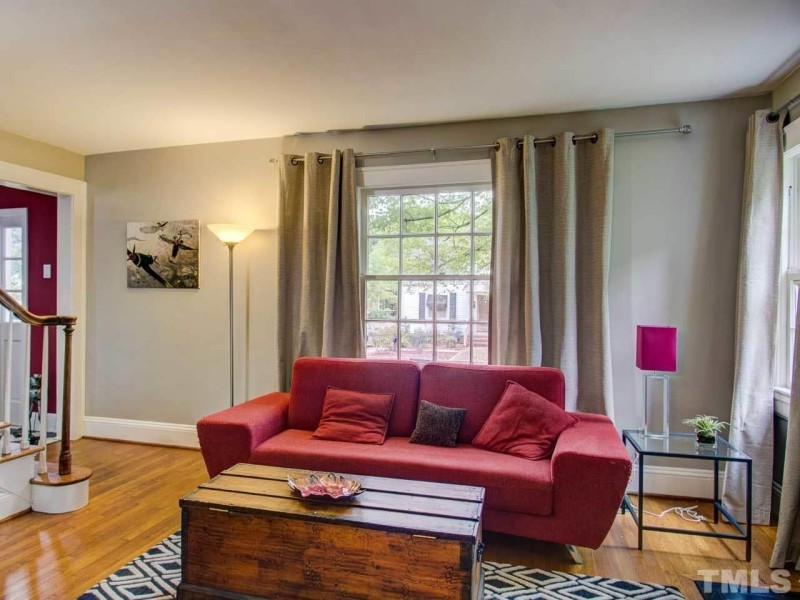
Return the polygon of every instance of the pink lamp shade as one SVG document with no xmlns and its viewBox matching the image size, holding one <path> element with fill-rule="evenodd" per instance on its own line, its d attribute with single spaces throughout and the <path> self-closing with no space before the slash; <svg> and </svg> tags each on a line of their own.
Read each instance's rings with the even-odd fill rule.
<svg viewBox="0 0 800 600">
<path fill-rule="evenodd" d="M 638 325 L 637 330 L 636 365 L 640 369 L 648 371 L 673 372 L 677 371 L 677 328 L 665 326 L 644 326 Z"/>
</svg>

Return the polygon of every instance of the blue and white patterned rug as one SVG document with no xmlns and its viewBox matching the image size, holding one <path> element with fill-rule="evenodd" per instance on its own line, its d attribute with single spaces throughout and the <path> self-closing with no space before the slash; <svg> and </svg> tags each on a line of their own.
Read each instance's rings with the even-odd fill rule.
<svg viewBox="0 0 800 600">
<path fill-rule="evenodd" d="M 682 595 L 676 587 L 558 572 L 491 562 L 484 562 L 484 600 L 684 600 Z M 78 600 L 168 600 L 176 597 L 176 591 L 181 578 L 181 534 L 176 532 L 102 581 L 80 596 Z"/>
</svg>

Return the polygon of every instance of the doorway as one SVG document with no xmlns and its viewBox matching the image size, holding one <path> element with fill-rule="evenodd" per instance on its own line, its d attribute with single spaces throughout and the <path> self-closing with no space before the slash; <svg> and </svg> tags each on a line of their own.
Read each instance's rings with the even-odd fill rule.
<svg viewBox="0 0 800 600">
<path fill-rule="evenodd" d="M 71 380 L 72 409 L 70 413 L 71 439 L 77 439 L 83 436 L 85 411 L 86 327 L 87 189 L 86 182 L 6 162 L 0 161 L 0 185 L 17 189 L 38 192 L 48 195 L 57 208 L 57 262 L 53 276 L 57 291 L 57 308 L 49 314 L 74 315 L 79 319 L 73 336 Z M 50 348 L 56 347 L 56 360 L 50 362 L 62 370 L 64 362 L 63 332 L 52 331 Z M 54 396 L 59 406 L 63 395 L 63 378 L 59 375 Z M 61 421 L 59 417 L 56 431 L 61 435 Z"/>
<path fill-rule="evenodd" d="M 58 283 L 60 254 L 59 229 L 60 200 L 58 195 L 0 183 L 0 286 L 15 300 L 35 315 L 61 315 Z M 61 409 L 60 392 L 63 388 L 63 364 L 59 359 L 64 351 L 55 327 L 30 327 L 15 317 L 8 326 L 9 311 L 0 310 L 0 376 L 0 399 L 8 390 L 12 440 L 21 442 L 23 422 L 30 433 L 30 444 L 38 443 L 45 431 L 48 441 L 60 439 L 59 430 Z M 49 333 L 49 348 L 46 362 L 43 355 L 44 332 Z M 46 398 L 40 397 L 43 378 L 48 381 Z M 45 417 L 40 424 L 40 402 Z M 31 410 L 24 414 L 28 398 Z M 46 363 L 47 374 L 42 372 Z M 10 355 L 11 363 L 5 362 Z"/>
<path fill-rule="evenodd" d="M 0 287 L 34 315 L 58 315 L 58 199 L 56 195 L 4 185 L 0 185 Z M 58 349 L 54 343 L 59 339 L 55 331 L 49 331 L 48 361 L 43 360 L 43 336 L 46 330 L 54 328 L 30 327 L 15 317 L 8 326 L 9 311 L 1 310 L 3 326 L 0 330 L 0 394 L 9 393 L 12 441 L 21 441 L 22 424 L 27 423 L 31 436 L 30 443 L 37 443 L 45 430 L 49 441 L 57 439 L 60 408 L 57 391 L 63 377 L 62 370 L 57 363 Z M 47 367 L 47 398 L 41 398 L 39 394 L 45 364 Z M 39 402 L 44 410 L 44 423 L 40 423 Z M 26 400 L 29 396 L 31 411 L 25 414 Z M 10 365 L 5 362 L 9 355 L 11 359 Z"/>
</svg>

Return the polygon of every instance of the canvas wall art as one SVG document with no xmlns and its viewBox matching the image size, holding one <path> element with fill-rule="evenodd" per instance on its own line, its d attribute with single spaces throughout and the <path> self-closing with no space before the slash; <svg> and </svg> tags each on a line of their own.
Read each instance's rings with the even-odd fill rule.
<svg viewBox="0 0 800 600">
<path fill-rule="evenodd" d="M 183 220 L 179 221 L 127 222 L 127 284 L 129 288 L 188 288 L 197 289 L 199 285 L 199 220 Z"/>
</svg>

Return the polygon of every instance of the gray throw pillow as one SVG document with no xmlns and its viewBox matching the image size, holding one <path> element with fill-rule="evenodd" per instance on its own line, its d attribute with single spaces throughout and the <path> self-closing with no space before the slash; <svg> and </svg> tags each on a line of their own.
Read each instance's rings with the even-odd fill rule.
<svg viewBox="0 0 800 600">
<path fill-rule="evenodd" d="M 467 410 L 458 408 L 449 408 L 422 400 L 420 404 L 415 429 L 410 438 L 411 443 L 451 447 L 455 447 L 459 431 Z"/>
</svg>

